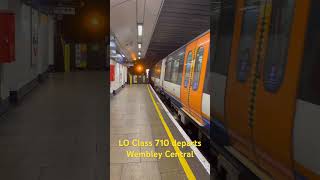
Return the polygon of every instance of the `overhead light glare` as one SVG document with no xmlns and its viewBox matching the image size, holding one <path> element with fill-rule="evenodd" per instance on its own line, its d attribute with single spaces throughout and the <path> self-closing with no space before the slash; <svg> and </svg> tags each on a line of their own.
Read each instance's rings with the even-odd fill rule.
<svg viewBox="0 0 320 180">
<path fill-rule="evenodd" d="M 140 60 L 141 58 L 139 55 L 138 59 Z"/>
<path fill-rule="evenodd" d="M 143 25 L 142 24 L 138 24 L 138 36 L 142 36 L 143 30 Z"/>
<path fill-rule="evenodd" d="M 141 52 L 139 50 L 138 55 L 141 56 Z"/>
<path fill-rule="evenodd" d="M 126 56 L 122 54 L 122 57 L 124 57 Z"/>
<path fill-rule="evenodd" d="M 110 41 L 110 47 L 116 47 L 116 45 L 114 41 Z"/>
<path fill-rule="evenodd" d="M 142 45 L 141 43 L 138 43 L 138 48 L 141 49 Z"/>
</svg>

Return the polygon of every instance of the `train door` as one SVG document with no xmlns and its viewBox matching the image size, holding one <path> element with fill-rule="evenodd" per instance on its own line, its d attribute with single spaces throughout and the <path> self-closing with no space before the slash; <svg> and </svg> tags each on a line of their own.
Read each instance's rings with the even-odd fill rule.
<svg viewBox="0 0 320 180">
<path fill-rule="evenodd" d="M 211 94 L 213 99 L 210 105 L 210 111 L 211 115 L 214 119 L 213 123 L 218 123 L 220 127 L 226 125 L 225 117 L 225 98 L 226 88 L 228 69 L 230 61 L 230 57 L 232 45 L 232 41 L 234 29 L 235 16 L 236 2 L 232 1 L 231 3 L 225 4 L 223 2 L 221 9 L 221 13 L 219 22 L 218 27 L 216 39 L 214 43 L 214 48 L 212 47 L 210 48 L 214 49 L 212 55 L 214 60 L 211 62 L 212 64 L 211 86 L 212 93 Z M 224 23 L 228 21 L 230 23 Z M 213 40 L 212 36 L 210 40 Z"/>
<path fill-rule="evenodd" d="M 193 64 L 189 86 L 189 106 L 190 114 L 194 117 L 196 118 L 197 123 L 198 123 L 203 126 L 205 124 L 202 119 L 202 101 L 203 89 L 206 72 L 206 68 L 208 59 L 210 40 L 210 35 L 208 32 L 207 34 L 197 40 L 197 43 L 195 47 L 195 56 L 194 60 L 192 64 Z"/>
<path fill-rule="evenodd" d="M 266 28 L 267 31 L 265 49 L 261 50 L 263 55 L 261 66 L 256 71 L 257 76 L 254 77 L 254 82 L 252 86 L 257 88 L 252 90 L 255 95 L 255 99 L 252 104 L 252 119 L 254 144 L 260 167 L 262 167 L 276 179 L 294 179 L 293 168 L 293 146 L 292 141 L 293 127 L 296 104 L 298 81 L 304 42 L 303 44 L 306 27 L 308 1 L 290 0 L 274 0 L 268 2 L 267 6 L 268 10 L 265 21 L 271 24 L 266 24 L 269 29 Z"/>
<path fill-rule="evenodd" d="M 226 112 L 225 117 L 227 121 L 227 126 L 230 137 L 230 142 L 232 146 L 243 154 L 249 159 L 256 162 L 256 158 L 253 147 L 252 136 L 252 124 L 250 124 L 250 116 L 249 112 L 251 107 L 250 105 L 252 76 L 252 72 L 255 67 L 253 65 L 256 60 L 257 42 L 260 35 L 258 30 L 258 26 L 261 18 L 263 15 L 264 10 L 259 1 L 249 0 L 238 0 L 236 7 L 237 7 L 233 38 L 231 52 L 231 57 L 228 74 L 226 94 L 225 111 Z"/>
<path fill-rule="evenodd" d="M 198 42 L 194 41 L 187 45 L 185 53 L 184 63 L 183 74 L 181 84 L 180 96 L 183 110 L 188 113 L 190 113 L 189 106 L 189 88 L 191 77 L 192 67 L 193 61 L 195 54 L 195 48 L 197 43 Z"/>
</svg>

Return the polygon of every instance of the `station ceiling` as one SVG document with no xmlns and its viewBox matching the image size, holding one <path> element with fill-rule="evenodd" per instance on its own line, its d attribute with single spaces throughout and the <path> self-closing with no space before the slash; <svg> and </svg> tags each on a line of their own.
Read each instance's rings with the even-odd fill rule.
<svg viewBox="0 0 320 180">
<path fill-rule="evenodd" d="M 150 67 L 157 62 L 172 52 L 190 41 L 202 33 L 210 29 L 210 6 L 211 8 L 210 0 L 165 0 L 162 7 L 157 23 L 148 48 L 145 57 L 141 60 L 146 67 Z"/>
<path fill-rule="evenodd" d="M 166 0 L 110 0 L 110 28 L 121 48 L 123 53 L 128 59 L 133 61 L 137 61 L 139 56 L 138 53 L 140 50 L 142 59 L 145 55 L 157 21 L 158 15 L 159 17 L 162 3 Z M 143 24 L 143 36 L 138 36 L 137 24 Z M 142 44 L 141 48 L 138 47 L 138 43 Z"/>
<path fill-rule="evenodd" d="M 213 2 L 217 0 L 110 0 L 110 27 L 118 40 L 127 57 L 131 57 L 134 53 L 136 57 L 138 50 L 137 45 L 138 41 L 142 42 L 142 50 L 141 48 L 142 57 L 141 62 L 147 66 L 145 67 L 150 67 L 157 62 L 172 52 L 185 44 L 210 28 L 210 2 Z M 27 1 L 34 2 L 51 6 L 69 5 L 79 7 L 83 1 L 85 2 L 85 6 L 94 2 L 108 1 L 106 0 L 24 0 Z M 137 34 L 137 23 L 141 21 L 144 23 L 144 34 L 141 40 L 138 39 Z"/>
<path fill-rule="evenodd" d="M 33 6 L 48 7 L 80 7 L 82 6 L 84 1 L 82 0 L 23 0 L 25 3 L 35 5 Z"/>
</svg>

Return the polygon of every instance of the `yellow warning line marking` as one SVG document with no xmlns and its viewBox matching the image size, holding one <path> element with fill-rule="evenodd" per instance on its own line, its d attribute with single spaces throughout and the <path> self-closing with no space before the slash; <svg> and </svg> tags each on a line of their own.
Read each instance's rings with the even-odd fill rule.
<svg viewBox="0 0 320 180">
<path fill-rule="evenodd" d="M 158 115 L 171 142 L 171 144 L 173 144 L 175 140 L 171 132 L 162 115 L 160 110 L 159 109 L 158 105 L 157 105 L 151 92 L 149 86 L 147 86 L 148 91 L 151 99 L 153 103 Z M 189 165 L 186 160 L 183 156 L 178 156 L 178 158 L 188 179 L 190 180 L 194 180 L 196 179 Z M 181 154 L 179 147 L 175 146 L 173 146 L 173 147 L 176 152 L 176 153 Z"/>
</svg>

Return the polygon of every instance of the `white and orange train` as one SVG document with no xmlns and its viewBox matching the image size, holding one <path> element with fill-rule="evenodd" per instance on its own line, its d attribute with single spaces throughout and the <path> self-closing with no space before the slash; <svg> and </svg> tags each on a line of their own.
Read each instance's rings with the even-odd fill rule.
<svg viewBox="0 0 320 180">
<path fill-rule="evenodd" d="M 275 179 L 320 180 L 320 174 L 320 48 L 319 44 L 320 36 L 320 0 L 239 0 L 235 1 L 221 1 L 229 3 L 222 10 L 215 37 L 212 57 L 212 68 L 209 72 L 210 57 L 209 32 L 205 33 L 168 56 L 154 66 L 152 78 L 155 87 L 168 97 L 182 116 L 187 116 L 198 125 L 210 129 L 211 140 L 219 146 L 217 153 L 217 169 L 224 169 L 225 177 L 235 176 L 240 179 L 249 179 L 242 175 L 240 165 L 248 169 L 260 179 Z"/>
<path fill-rule="evenodd" d="M 207 73 L 208 73 L 207 68 L 209 60 L 210 32 L 208 31 L 181 48 L 172 53 L 154 66 L 151 79 L 157 91 L 163 93 L 172 103 L 180 115 L 182 122 L 186 123 L 185 117 L 188 116 L 201 127 L 209 127 L 210 121 L 210 96 L 208 90 L 208 81 L 206 81 Z"/>
</svg>

